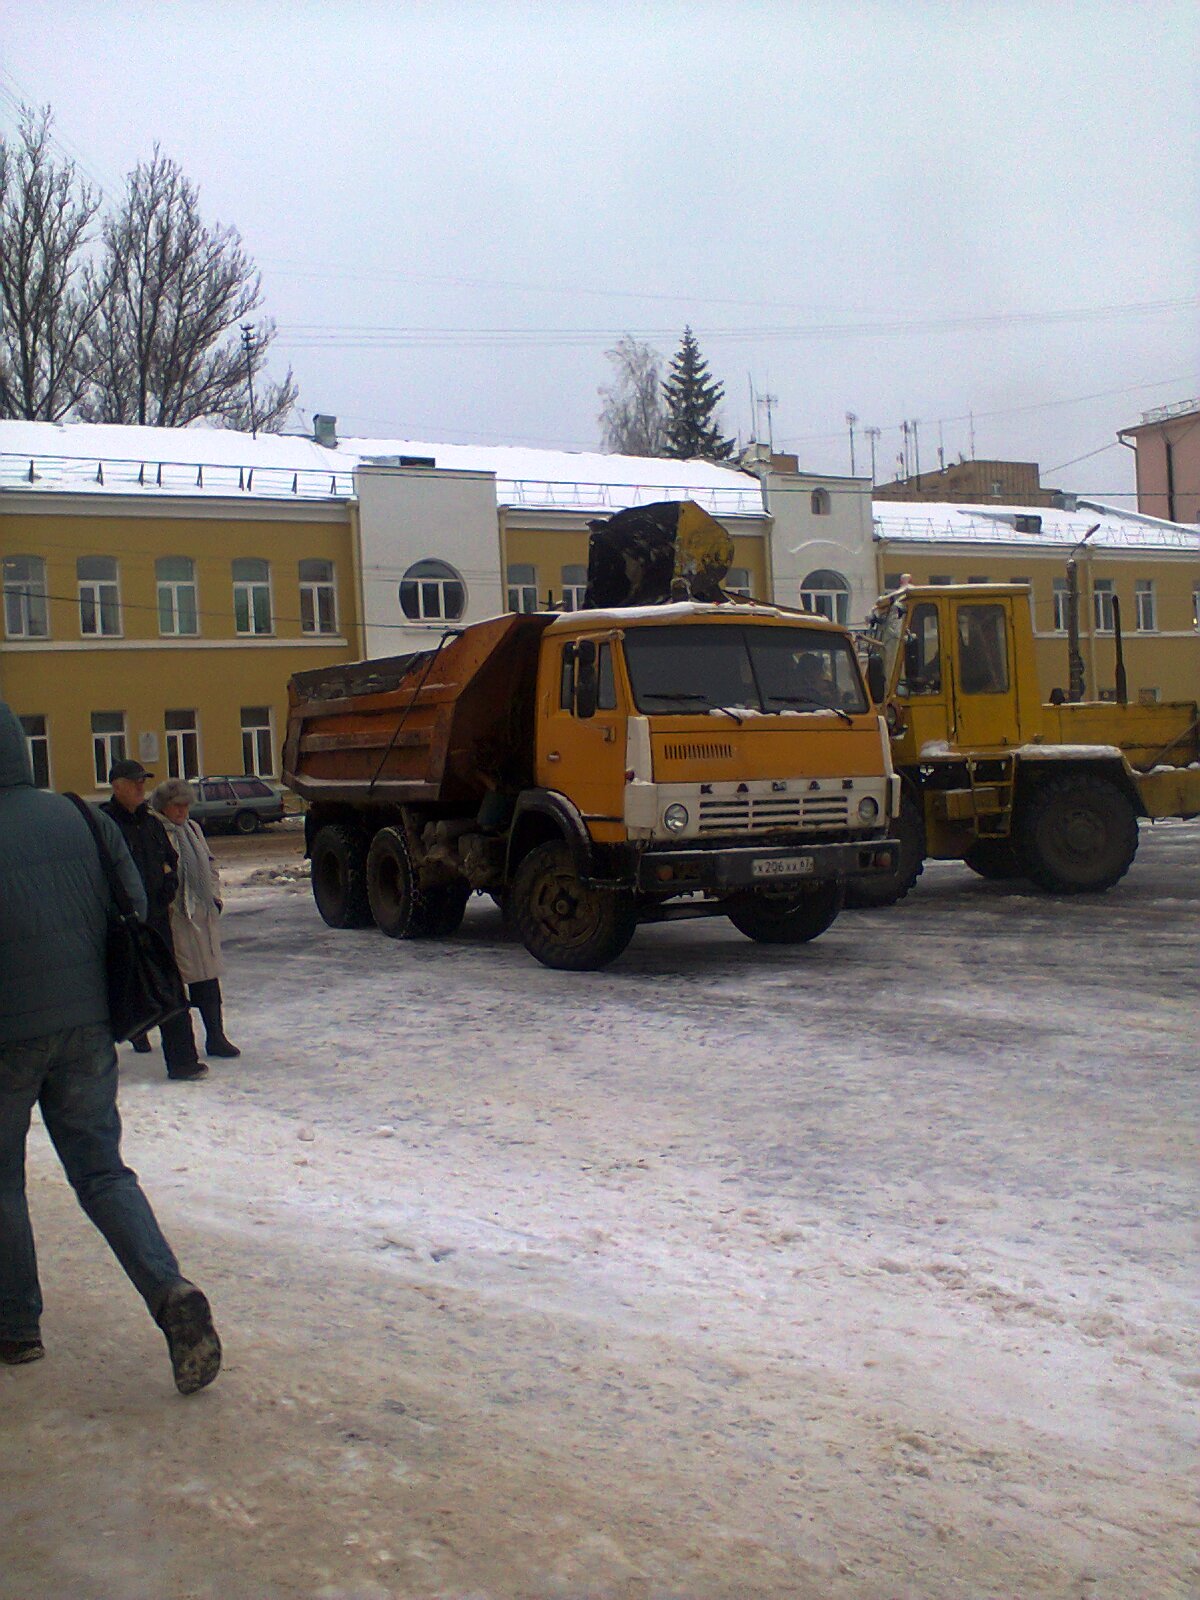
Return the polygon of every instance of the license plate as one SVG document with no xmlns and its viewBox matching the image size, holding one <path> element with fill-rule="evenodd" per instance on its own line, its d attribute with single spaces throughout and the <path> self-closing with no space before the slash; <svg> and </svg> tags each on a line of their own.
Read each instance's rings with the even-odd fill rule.
<svg viewBox="0 0 1200 1600">
<path fill-rule="evenodd" d="M 755 859 L 752 863 L 752 876 L 756 878 L 767 878 L 779 876 L 797 876 L 812 875 L 814 868 L 814 857 L 801 855 L 776 858 L 767 858 Z"/>
</svg>

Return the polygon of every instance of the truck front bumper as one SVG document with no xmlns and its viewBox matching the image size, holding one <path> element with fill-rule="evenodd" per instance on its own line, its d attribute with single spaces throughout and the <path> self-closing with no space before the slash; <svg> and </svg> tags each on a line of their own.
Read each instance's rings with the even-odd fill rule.
<svg viewBox="0 0 1200 1600">
<path fill-rule="evenodd" d="M 749 889 L 801 888 L 806 884 L 865 877 L 897 870 L 900 846 L 896 840 L 884 839 L 834 844 L 805 843 L 787 846 L 744 846 L 704 849 L 652 850 L 644 853 L 637 864 L 636 889 L 645 893 L 675 893 L 696 889 L 722 894 Z"/>
</svg>

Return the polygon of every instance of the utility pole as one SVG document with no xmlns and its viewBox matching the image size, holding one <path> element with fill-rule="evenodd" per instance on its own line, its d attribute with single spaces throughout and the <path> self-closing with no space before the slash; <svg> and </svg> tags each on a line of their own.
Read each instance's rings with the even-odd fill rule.
<svg viewBox="0 0 1200 1600">
<path fill-rule="evenodd" d="M 916 480 L 919 488 L 921 475 L 919 449 L 919 436 L 918 431 L 919 419 L 913 419 L 911 425 L 914 449 L 915 471 Z"/>
<path fill-rule="evenodd" d="M 856 476 L 855 439 L 855 426 L 859 419 L 857 415 L 851 411 L 845 412 L 845 418 L 849 431 L 850 455 L 850 477 Z"/>
<path fill-rule="evenodd" d="M 871 478 L 873 488 L 876 481 L 876 446 L 882 432 L 879 427 L 868 427 L 865 431 L 870 442 L 871 460 Z"/>
<path fill-rule="evenodd" d="M 765 409 L 767 421 L 768 444 L 773 455 L 773 408 L 778 402 L 778 396 L 771 393 L 767 393 L 759 395 L 759 405 Z"/>
<path fill-rule="evenodd" d="M 253 384 L 253 362 L 254 330 L 252 324 L 246 323 L 241 325 L 241 338 L 246 360 L 246 372 L 249 400 L 252 437 L 256 439 L 257 433 L 255 403 Z"/>
<path fill-rule="evenodd" d="M 909 437 L 910 425 L 906 419 L 901 424 L 903 440 L 903 476 L 906 481 L 909 475 Z"/>
</svg>

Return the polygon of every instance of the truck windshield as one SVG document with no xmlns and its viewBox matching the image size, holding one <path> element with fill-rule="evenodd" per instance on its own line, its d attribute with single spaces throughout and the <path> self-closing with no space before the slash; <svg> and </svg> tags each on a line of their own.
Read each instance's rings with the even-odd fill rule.
<svg viewBox="0 0 1200 1600">
<path fill-rule="evenodd" d="M 624 635 L 624 651 L 636 705 L 644 713 L 706 714 L 710 710 L 769 713 L 834 711 L 844 713 L 866 713 L 868 706 L 857 661 L 847 639 L 815 629 L 770 626 L 752 627 L 698 624 L 690 627 L 631 627 Z"/>
</svg>

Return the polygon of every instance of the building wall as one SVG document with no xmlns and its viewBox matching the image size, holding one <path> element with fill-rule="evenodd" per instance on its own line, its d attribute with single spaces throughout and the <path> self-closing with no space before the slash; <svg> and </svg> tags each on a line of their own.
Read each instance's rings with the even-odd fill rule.
<svg viewBox="0 0 1200 1600">
<path fill-rule="evenodd" d="M 806 580 L 819 572 L 837 572 L 846 582 L 848 622 L 855 625 L 865 620 L 878 592 L 872 545 L 872 508 L 870 479 L 829 477 L 772 470 L 767 477 L 765 488 L 772 524 L 769 553 L 775 602 L 799 607 Z"/>
<path fill-rule="evenodd" d="M 1135 440 L 1138 510 L 1147 515 L 1184 523 L 1200 523 L 1200 409 L 1189 413 L 1126 431 Z M 1167 446 L 1171 449 L 1171 470 L 1168 474 Z"/>
<path fill-rule="evenodd" d="M 1093 596 L 1096 580 L 1110 580 L 1119 599 L 1126 672 L 1130 699 L 1156 691 L 1158 700 L 1200 700 L 1200 632 L 1196 610 L 1200 581 L 1200 562 L 1193 556 L 1170 557 L 1160 553 L 1084 551 L 1078 560 L 1079 614 L 1086 698 L 1108 697 L 1114 689 L 1116 660 L 1114 636 L 1095 629 Z M 1036 650 L 1043 696 L 1067 684 L 1066 631 L 1055 627 L 1054 581 L 1065 579 L 1065 553 L 1012 544 L 931 544 L 880 541 L 876 549 L 880 590 L 893 588 L 905 574 L 915 583 L 988 581 L 999 582 L 1031 582 Z M 1139 580 L 1154 583 L 1154 630 L 1138 630 L 1136 587 Z"/>
<path fill-rule="evenodd" d="M 49 638 L 20 640 L 0 629 L 0 694 L 18 715 L 46 718 L 52 786 L 96 795 L 91 713 L 123 712 L 127 753 L 166 776 L 166 711 L 195 712 L 201 773 L 242 772 L 242 707 L 266 707 L 270 710 L 272 774 L 277 776 L 290 673 L 349 658 L 358 619 L 349 512 L 344 503 L 280 507 L 271 502 L 138 501 L 31 493 L 6 494 L 0 508 L 0 556 L 37 555 L 46 562 Z M 82 633 L 76 561 L 97 554 L 117 559 L 120 609 L 120 634 L 93 638 Z M 161 556 L 189 556 L 194 563 L 198 615 L 196 636 L 165 637 L 160 633 L 155 562 Z M 243 637 L 235 629 L 231 561 L 247 556 L 269 562 L 273 628 L 269 634 Z M 308 637 L 302 631 L 299 568 L 302 558 L 332 561 L 336 591 L 336 633 Z"/>
<path fill-rule="evenodd" d="M 1041 487 L 1039 466 L 1035 463 L 971 460 L 874 487 L 873 497 L 882 500 L 971 504 L 998 504 L 1020 506 L 1054 506 L 1058 499 L 1056 491 Z"/>
<path fill-rule="evenodd" d="M 365 655 L 375 659 L 432 647 L 446 628 L 494 616 L 504 610 L 495 479 L 490 473 L 365 466 L 356 471 Z M 458 618 L 410 619 L 402 609 L 400 587 L 413 565 L 425 560 L 443 561 L 459 577 L 465 587 L 465 608 Z"/>
</svg>

